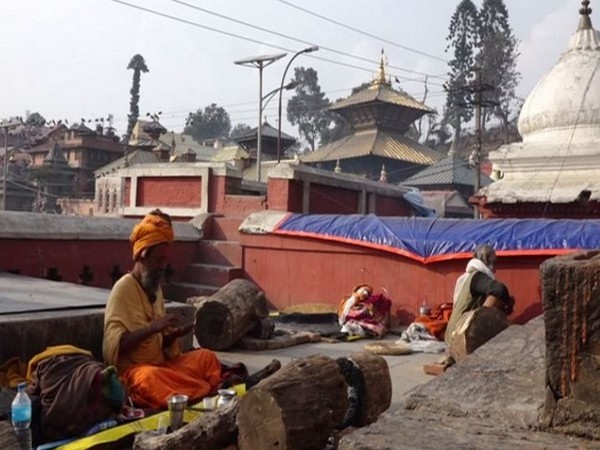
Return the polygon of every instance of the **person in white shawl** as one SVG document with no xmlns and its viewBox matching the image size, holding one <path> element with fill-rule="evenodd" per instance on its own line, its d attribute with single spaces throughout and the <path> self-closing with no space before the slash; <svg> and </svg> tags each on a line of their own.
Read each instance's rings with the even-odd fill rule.
<svg viewBox="0 0 600 450">
<path fill-rule="evenodd" d="M 497 258 L 495 250 L 487 244 L 483 244 L 476 247 L 473 258 L 468 262 L 465 273 L 458 278 L 455 287 L 453 299 L 454 304 L 452 314 L 449 320 L 445 336 L 446 343 L 448 343 L 459 319 L 465 313 L 480 307 L 497 307 L 508 315 L 512 313 L 514 302 L 505 285 L 495 280 L 495 269 Z"/>
</svg>

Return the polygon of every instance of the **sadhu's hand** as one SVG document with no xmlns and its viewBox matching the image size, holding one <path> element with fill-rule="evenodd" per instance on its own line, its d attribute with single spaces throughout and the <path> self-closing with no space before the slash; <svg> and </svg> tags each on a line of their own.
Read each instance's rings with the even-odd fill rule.
<svg viewBox="0 0 600 450">
<path fill-rule="evenodd" d="M 152 322 L 151 327 L 154 332 L 161 332 L 168 328 L 177 328 L 181 324 L 182 318 L 179 314 L 167 313 L 159 319 Z"/>
<path fill-rule="evenodd" d="M 176 336 L 176 337 L 180 337 L 185 335 L 189 333 L 193 330 L 195 324 L 191 323 L 190 324 L 183 326 L 181 326 L 175 329 L 172 334 Z"/>
</svg>

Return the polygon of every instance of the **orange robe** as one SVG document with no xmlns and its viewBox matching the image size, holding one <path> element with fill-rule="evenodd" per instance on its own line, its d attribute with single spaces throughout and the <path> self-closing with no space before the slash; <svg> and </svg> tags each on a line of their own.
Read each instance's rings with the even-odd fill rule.
<svg viewBox="0 0 600 450">
<path fill-rule="evenodd" d="M 155 302 L 151 303 L 140 285 L 131 274 L 127 274 L 116 283 L 111 292 L 105 312 L 103 352 L 106 363 L 117 367 L 121 379 L 134 403 L 139 406 L 151 408 L 161 408 L 166 406 L 168 397 L 177 394 L 185 394 L 192 400 L 202 398 L 215 389 L 221 380 L 221 366 L 215 354 L 209 350 L 201 349 L 182 354 L 178 338 L 168 348 L 163 348 L 163 338 L 169 332 L 155 333 L 126 355 L 120 355 L 119 350 L 121 338 L 125 332 L 131 332 L 147 326 L 153 321 L 165 315 L 164 298 L 160 290 Z"/>
</svg>

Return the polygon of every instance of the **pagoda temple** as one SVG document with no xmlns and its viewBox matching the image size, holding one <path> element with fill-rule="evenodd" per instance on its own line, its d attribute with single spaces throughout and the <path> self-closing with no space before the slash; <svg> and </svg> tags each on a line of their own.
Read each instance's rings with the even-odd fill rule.
<svg viewBox="0 0 600 450">
<path fill-rule="evenodd" d="M 333 104 L 329 109 L 343 116 L 350 124 L 352 133 L 313 152 L 302 156 L 301 162 L 332 171 L 336 169 L 346 173 L 361 175 L 373 180 L 379 180 L 383 164 L 386 168 L 388 183 L 398 183 L 443 158 L 442 154 L 419 143 L 407 135 L 411 125 L 426 114 L 434 113 L 434 110 L 406 94 L 393 89 L 385 71 L 385 59 L 382 53 L 378 72 L 369 87 Z"/>
</svg>

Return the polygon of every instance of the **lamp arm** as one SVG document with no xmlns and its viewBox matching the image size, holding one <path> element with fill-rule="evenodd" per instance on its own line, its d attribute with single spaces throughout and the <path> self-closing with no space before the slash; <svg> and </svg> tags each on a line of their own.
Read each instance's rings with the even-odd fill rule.
<svg viewBox="0 0 600 450">
<path fill-rule="evenodd" d="M 277 158 L 278 165 L 281 160 L 281 132 L 282 110 L 282 96 L 283 86 L 287 72 L 295 58 L 301 54 L 306 53 L 306 49 L 297 53 L 291 58 L 286 67 L 283 74 L 280 86 L 279 94 L 278 109 L 278 129 L 277 150 L 277 154 L 278 160 Z"/>
</svg>

